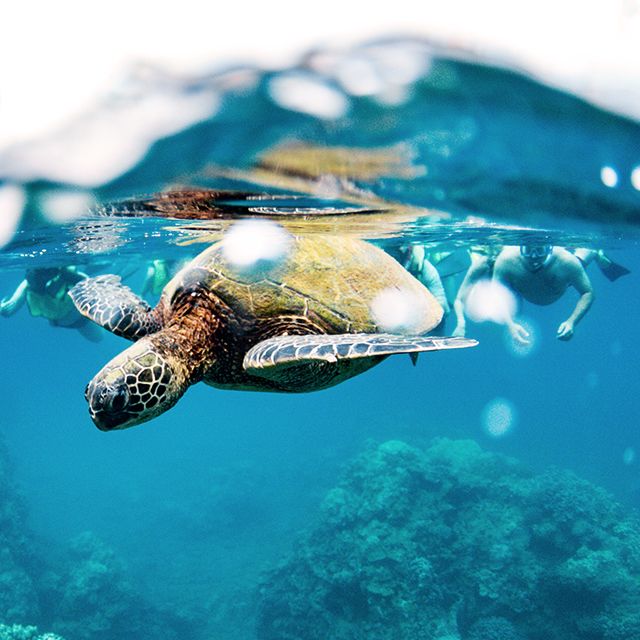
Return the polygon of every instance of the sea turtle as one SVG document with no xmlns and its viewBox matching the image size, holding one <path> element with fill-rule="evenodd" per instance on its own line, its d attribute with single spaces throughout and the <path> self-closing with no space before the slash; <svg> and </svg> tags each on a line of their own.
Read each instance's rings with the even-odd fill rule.
<svg viewBox="0 0 640 640">
<path fill-rule="evenodd" d="M 475 340 L 423 336 L 440 322 L 443 310 L 428 290 L 382 250 L 362 240 L 340 236 L 287 236 L 286 248 L 278 259 L 261 260 L 251 265 L 237 264 L 229 257 L 225 239 L 209 247 L 184 268 L 167 284 L 155 309 L 122 284 L 118 276 L 104 275 L 81 281 L 69 293 L 80 312 L 117 335 L 137 342 L 110 361 L 90 382 L 85 393 L 93 421 L 102 431 L 123 428 L 145 422 L 172 407 L 191 384 L 201 381 L 218 388 L 261 391 L 304 392 L 330 387 L 366 370 L 392 354 L 405 353 L 415 358 L 419 352 L 475 345 Z M 410 319 L 395 323 L 393 332 L 385 331 L 384 304 L 399 304 L 411 307 Z"/>
</svg>

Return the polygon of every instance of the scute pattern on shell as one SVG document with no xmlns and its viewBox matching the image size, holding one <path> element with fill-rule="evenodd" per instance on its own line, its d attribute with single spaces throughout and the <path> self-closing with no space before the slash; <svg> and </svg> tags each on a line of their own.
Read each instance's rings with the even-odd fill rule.
<svg viewBox="0 0 640 640">
<path fill-rule="evenodd" d="M 274 318 L 281 315 L 306 317 L 324 333 L 374 333 L 381 332 L 371 313 L 373 300 L 382 292 L 388 290 L 405 292 L 414 303 L 416 316 L 420 319 L 413 333 L 425 333 L 438 324 L 442 315 L 442 309 L 430 292 L 403 268 L 400 264 L 379 248 L 354 237 L 315 235 L 294 237 L 289 254 L 279 264 L 258 266 L 254 269 L 239 269 L 225 259 L 222 243 L 213 245 L 202 253 L 170 282 L 163 295 L 169 306 L 179 290 L 204 287 L 218 296 L 239 316 L 256 320 Z"/>
</svg>

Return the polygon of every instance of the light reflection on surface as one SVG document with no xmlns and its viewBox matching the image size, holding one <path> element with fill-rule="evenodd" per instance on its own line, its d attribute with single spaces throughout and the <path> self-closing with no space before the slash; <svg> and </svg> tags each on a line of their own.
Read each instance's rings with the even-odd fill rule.
<svg viewBox="0 0 640 640">
<path fill-rule="evenodd" d="M 269 91 L 272 98 L 280 107 L 309 114 L 324 119 L 334 119 L 342 117 L 346 114 L 349 108 L 349 102 L 346 96 L 326 83 L 322 78 L 303 73 L 295 72 L 272 78 L 269 84 Z"/>
<path fill-rule="evenodd" d="M 43 198 L 42 207 L 45 217 L 51 222 L 55 224 L 62 224 L 77 219 L 86 215 L 95 204 L 95 200 L 90 193 L 86 192 L 70 190 L 61 190 L 48 192 Z"/>
<path fill-rule="evenodd" d="M 0 187 L 0 248 L 11 240 L 19 224 L 22 214 L 26 198 L 23 189 L 15 185 L 8 184 Z"/>
</svg>

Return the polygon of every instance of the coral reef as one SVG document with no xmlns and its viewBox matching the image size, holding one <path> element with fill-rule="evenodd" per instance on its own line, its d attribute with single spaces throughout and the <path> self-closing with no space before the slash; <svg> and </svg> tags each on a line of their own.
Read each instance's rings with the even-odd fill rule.
<svg viewBox="0 0 640 640">
<path fill-rule="evenodd" d="M 127 578 L 126 569 L 113 551 L 91 533 L 80 534 L 67 548 L 57 548 L 30 535 L 23 501 L 13 483 L 6 453 L 0 440 L 0 640 L 61 640 L 60 636 L 47 633 L 40 635 L 37 628 L 48 629 L 74 640 L 121 640 L 125 638 L 143 638 L 147 640 L 187 640 L 193 637 L 193 628 L 186 620 L 152 605 L 136 591 Z"/>
<path fill-rule="evenodd" d="M 640 526 L 602 490 L 568 472 L 551 471 L 538 476 L 514 460 L 482 451 L 475 442 L 439 440 L 423 451 L 394 440 L 370 448 L 349 467 L 339 485 L 326 495 L 318 522 L 287 560 L 267 576 L 260 588 L 258 636 L 261 640 L 317 639 L 348 640 L 434 639 L 439 640 L 616 640 L 640 638 Z"/>
<path fill-rule="evenodd" d="M 36 562 L 31 551 L 34 542 L 27 532 L 26 519 L 26 511 L 23 500 L 13 482 L 10 465 L 3 442 L 0 439 L 0 621 L 15 620 L 23 621 L 37 619 L 40 613 L 37 594 L 32 578 Z"/>
<path fill-rule="evenodd" d="M 48 627 L 74 640 L 85 640 L 135 638 L 174 640 L 192 637 L 192 631 L 186 621 L 154 607 L 137 593 L 127 578 L 125 568 L 113 551 L 106 546 L 92 533 L 86 531 L 71 542 L 69 556 L 64 568 L 58 568 L 58 573 L 49 576 L 47 601 L 53 604 Z"/>
<path fill-rule="evenodd" d="M 19 625 L 14 625 L 8 626 L 0 623 L 0 640 L 63 640 L 63 637 L 50 633 L 39 634 L 37 628 L 32 626 L 27 627 Z"/>
</svg>

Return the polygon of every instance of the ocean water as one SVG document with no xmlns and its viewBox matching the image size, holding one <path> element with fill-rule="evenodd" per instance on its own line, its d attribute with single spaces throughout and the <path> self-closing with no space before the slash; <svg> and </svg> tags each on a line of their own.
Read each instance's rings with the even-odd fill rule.
<svg viewBox="0 0 640 640">
<path fill-rule="evenodd" d="M 27 177 L 28 158 L 5 163 L 2 189 L 18 190 L 25 200 L 20 225 L 0 252 L 0 296 L 10 296 L 28 270 L 74 266 L 91 276 L 116 272 L 139 294 L 152 259 L 176 269 L 253 219 L 261 222 L 252 236 L 267 253 L 282 234 L 370 243 L 397 257 L 405 246 L 425 247 L 431 254 L 455 252 L 462 263 L 448 282 L 455 297 L 470 248 L 537 244 L 600 250 L 631 272 L 611 282 L 594 262 L 586 268 L 596 299 L 568 342 L 555 337 L 579 297 L 572 288 L 548 307 L 518 301 L 518 316 L 532 332 L 531 348 L 519 349 L 501 322 L 468 320 L 466 335 L 479 341 L 478 347 L 421 354 L 415 367 L 407 356 L 392 356 L 369 371 L 321 392 L 289 394 L 223 390 L 197 384 L 168 412 L 130 429 L 103 432 L 93 426 L 82 391 L 94 374 L 129 343 L 101 329 L 96 342 L 21 309 L 0 321 L 2 412 L 0 434 L 0 638 L 31 638 L 53 632 L 68 640 L 368 638 L 630 640 L 640 637 L 640 456 L 637 341 L 640 197 L 640 126 L 503 66 L 490 66 L 419 42 L 387 41 L 332 58 L 316 53 L 294 68 L 275 72 L 231 70 L 196 79 L 165 79 L 157 85 L 169 96 L 215 95 L 209 116 L 153 139 L 100 181 L 102 156 L 91 157 L 92 185 L 71 165 Z M 450 336 L 456 323 L 449 316 L 437 333 Z M 169 189 L 182 195 L 163 200 L 152 195 Z M 364 278 L 374 287 L 374 269 Z M 159 292 L 144 295 L 155 304 Z"/>
</svg>

